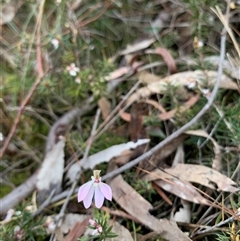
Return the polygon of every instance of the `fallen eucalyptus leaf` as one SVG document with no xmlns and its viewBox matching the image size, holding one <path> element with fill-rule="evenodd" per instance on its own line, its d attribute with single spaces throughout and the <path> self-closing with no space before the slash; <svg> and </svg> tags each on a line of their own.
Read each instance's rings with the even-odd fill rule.
<svg viewBox="0 0 240 241">
<path fill-rule="evenodd" d="M 147 139 L 139 139 L 138 141 L 134 142 L 130 142 L 113 146 L 106 149 L 90 156 L 83 162 L 81 162 L 82 160 L 72 165 L 69 169 L 67 173 L 67 177 L 72 183 L 75 179 L 77 174 L 81 169 L 81 168 L 86 169 L 93 169 L 95 166 L 104 162 L 108 162 L 113 158 L 119 156 L 127 150 L 132 149 L 134 149 L 139 146 L 147 143 L 151 140 Z"/>
<path fill-rule="evenodd" d="M 112 187 L 113 197 L 117 203 L 131 215 L 135 217 L 137 220 L 150 229 L 157 232 L 163 238 L 169 240 L 173 240 L 190 241 L 190 239 L 179 229 L 175 223 L 171 222 L 166 219 L 158 219 L 151 215 L 147 210 L 152 209 L 152 205 L 147 201 L 136 191 L 127 183 L 123 179 L 121 175 L 118 176 L 111 180 L 109 184 Z M 113 170 L 116 166 L 112 168 Z"/>
<path fill-rule="evenodd" d="M 215 190 L 216 189 L 215 184 L 218 188 L 218 190 L 229 192 L 235 192 L 240 190 L 234 186 L 237 186 L 237 184 L 229 178 L 226 176 L 211 168 L 205 166 L 190 164 L 183 164 L 179 163 L 173 167 L 165 169 L 164 172 L 158 169 L 156 169 L 152 172 L 144 177 L 144 179 L 150 181 L 158 179 L 166 178 L 167 179 L 171 175 L 177 177 L 181 180 L 200 184 Z"/>
</svg>

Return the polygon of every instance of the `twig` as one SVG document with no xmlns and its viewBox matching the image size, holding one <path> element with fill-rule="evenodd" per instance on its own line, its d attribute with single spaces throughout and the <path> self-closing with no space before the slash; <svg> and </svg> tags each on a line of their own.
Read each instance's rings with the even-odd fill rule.
<svg viewBox="0 0 240 241">
<path fill-rule="evenodd" d="M 236 215 L 229 218 L 223 221 L 222 221 L 219 223 L 215 225 L 205 229 L 206 230 L 199 231 L 194 234 L 194 236 L 201 234 L 207 233 L 208 232 L 216 228 L 218 228 L 225 224 L 229 223 L 230 222 L 235 221 L 233 220 L 240 216 L 240 212 L 239 211 Z"/>
<path fill-rule="evenodd" d="M 230 7 L 230 0 L 228 0 L 227 3 L 226 16 L 227 16 L 226 20 L 225 18 L 222 14 L 219 8 L 217 6 L 217 10 L 216 12 L 213 8 L 212 10 L 219 18 L 222 22 L 225 28 L 224 28 L 222 32 L 221 43 L 221 49 L 220 53 L 219 66 L 218 71 L 222 68 L 224 59 L 224 57 L 226 49 L 226 36 L 227 32 L 226 27 L 227 27 L 226 23 L 227 23 L 229 19 Z M 211 205 L 200 219 L 198 222 L 198 223 L 206 217 L 212 209 L 214 207 L 212 206 Z M 218 202 L 222 194 L 219 194 L 217 198 L 216 198 L 214 203 Z M 199 231 L 195 233 L 193 230 L 191 237 L 195 236 Z"/>
<path fill-rule="evenodd" d="M 46 206 L 47 205 L 48 205 L 55 193 L 56 189 L 57 188 L 53 189 L 47 198 L 38 209 L 35 213 L 34 212 L 32 216 L 34 217 L 41 213 L 44 209 Z"/>
<path fill-rule="evenodd" d="M 38 73 L 38 76 L 35 82 L 29 91 L 27 95 L 23 101 L 18 112 L 17 116 L 14 121 L 14 123 L 5 141 L 0 153 L 0 158 L 1 160 L 12 138 L 15 133 L 17 126 L 20 120 L 22 114 L 25 108 L 25 107 L 29 101 L 35 90 L 40 83 L 44 75 L 42 64 L 41 51 L 41 33 L 40 33 L 42 21 L 43 9 L 44 4 L 45 0 L 41 1 L 40 10 L 38 17 L 37 24 L 37 47 L 36 51 L 37 55 Z"/>
</svg>

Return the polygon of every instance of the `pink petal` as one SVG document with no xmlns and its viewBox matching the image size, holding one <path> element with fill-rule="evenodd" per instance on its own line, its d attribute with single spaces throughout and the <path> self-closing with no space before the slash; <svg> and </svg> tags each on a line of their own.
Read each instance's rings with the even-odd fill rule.
<svg viewBox="0 0 240 241">
<path fill-rule="evenodd" d="M 93 226 L 97 225 L 96 224 L 96 223 L 93 219 L 89 219 L 89 224 Z"/>
<path fill-rule="evenodd" d="M 87 195 L 84 199 L 83 202 L 84 206 L 86 209 L 89 208 L 92 202 L 93 197 L 94 193 L 94 190 L 96 188 L 92 185 Z"/>
<path fill-rule="evenodd" d="M 106 184 L 102 182 L 100 182 L 99 185 L 99 187 L 101 191 L 105 198 L 111 201 L 112 199 L 112 191 L 109 185 Z"/>
<path fill-rule="evenodd" d="M 100 186 L 96 186 L 95 189 L 95 195 L 94 197 L 95 201 L 95 205 L 97 208 L 101 208 L 103 204 L 104 200 L 104 196 L 99 187 Z"/>
<path fill-rule="evenodd" d="M 83 201 L 89 192 L 89 191 L 93 185 L 93 181 L 90 181 L 86 183 L 81 186 L 78 191 L 78 202 L 79 202 Z"/>
<path fill-rule="evenodd" d="M 102 233 L 102 226 L 99 226 L 97 229 L 99 233 Z"/>
</svg>

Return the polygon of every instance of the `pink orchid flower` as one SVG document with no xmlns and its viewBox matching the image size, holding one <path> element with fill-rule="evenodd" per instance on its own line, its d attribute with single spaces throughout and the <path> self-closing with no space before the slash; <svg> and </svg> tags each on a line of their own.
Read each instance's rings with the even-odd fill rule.
<svg viewBox="0 0 240 241">
<path fill-rule="evenodd" d="M 109 185 L 105 184 L 106 183 L 101 182 L 101 178 L 99 174 L 100 174 L 100 170 L 93 170 L 94 176 L 91 177 L 92 180 L 84 184 L 79 188 L 78 195 L 78 202 L 84 201 L 83 202 L 84 206 L 86 209 L 89 208 L 92 202 L 93 196 L 94 196 L 95 205 L 97 208 L 101 208 L 103 204 L 105 198 L 111 201 L 112 199 L 112 191 Z"/>
</svg>

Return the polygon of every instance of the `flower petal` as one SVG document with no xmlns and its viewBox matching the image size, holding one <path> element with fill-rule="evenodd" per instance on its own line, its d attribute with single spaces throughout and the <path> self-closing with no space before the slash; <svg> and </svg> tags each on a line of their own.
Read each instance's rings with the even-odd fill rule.
<svg viewBox="0 0 240 241">
<path fill-rule="evenodd" d="M 112 199 L 112 191 L 110 186 L 102 182 L 100 182 L 99 185 L 99 187 L 101 191 L 105 198 L 111 201 Z"/>
<path fill-rule="evenodd" d="M 97 229 L 99 233 L 102 233 L 103 229 L 102 230 L 102 226 L 99 226 Z"/>
<path fill-rule="evenodd" d="M 101 208 L 103 204 L 104 200 L 104 196 L 99 187 L 99 185 L 95 187 L 95 194 L 94 198 L 95 202 L 95 206 L 98 208 Z"/>
<path fill-rule="evenodd" d="M 93 185 L 93 181 L 90 181 L 86 183 L 81 186 L 78 191 L 78 202 L 79 202 L 83 201 L 89 192 L 91 188 Z"/>
<path fill-rule="evenodd" d="M 77 67 L 75 67 L 74 70 L 75 72 L 79 72 L 80 69 Z"/>
<path fill-rule="evenodd" d="M 92 220 L 94 219 L 89 219 L 89 223 L 91 226 L 95 226 L 97 224 L 96 221 Z"/>
<path fill-rule="evenodd" d="M 76 76 L 77 74 L 75 70 L 70 70 L 69 73 L 71 76 Z"/>
<path fill-rule="evenodd" d="M 83 202 L 84 206 L 86 209 L 89 208 L 92 202 L 93 197 L 94 193 L 94 190 L 96 188 L 92 185 L 87 195 L 84 199 Z"/>
<path fill-rule="evenodd" d="M 98 230 L 96 229 L 94 230 L 93 231 L 91 235 L 94 236 L 97 234 L 98 234 Z"/>
</svg>

